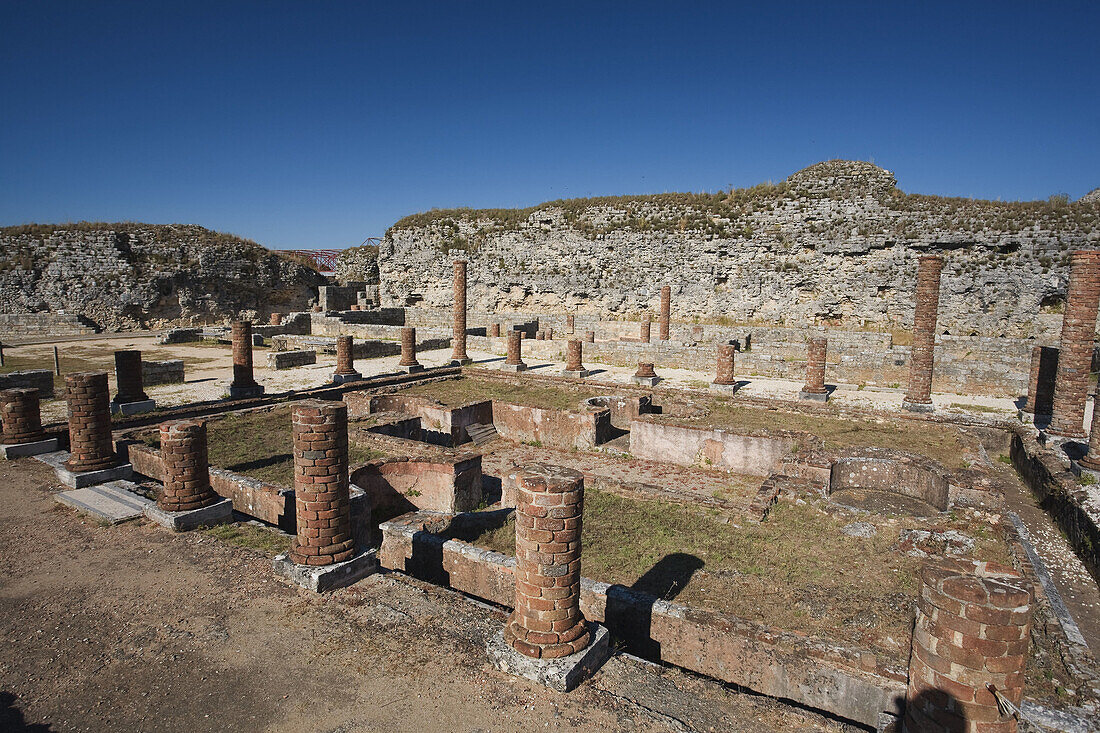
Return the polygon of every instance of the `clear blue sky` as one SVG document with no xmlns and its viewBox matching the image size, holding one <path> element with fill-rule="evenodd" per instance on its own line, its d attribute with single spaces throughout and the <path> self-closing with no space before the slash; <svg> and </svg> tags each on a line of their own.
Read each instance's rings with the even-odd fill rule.
<svg viewBox="0 0 1100 733">
<path fill-rule="evenodd" d="M 561 197 L 715 189 L 781 179 L 803 166 L 836 157 L 871 160 L 895 172 L 904 191 L 991 198 L 1033 199 L 1064 191 L 1075 198 L 1100 185 L 1100 11 L 1096 3 L 751 3 L 740 9 L 734 3 L 314 2 L 57 2 L 0 0 L 0 224 L 91 220 L 195 223 L 255 239 L 271 247 L 344 247 L 378 234 L 403 215 L 435 207 L 513 207 Z"/>
</svg>

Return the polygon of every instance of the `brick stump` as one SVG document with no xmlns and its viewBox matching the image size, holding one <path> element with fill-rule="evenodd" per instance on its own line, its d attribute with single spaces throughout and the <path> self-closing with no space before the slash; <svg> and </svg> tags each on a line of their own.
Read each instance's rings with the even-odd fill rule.
<svg viewBox="0 0 1100 733">
<path fill-rule="evenodd" d="M 244 398 L 262 395 L 265 389 L 255 381 L 253 374 L 253 352 L 252 323 L 247 321 L 233 321 L 231 327 L 233 362 L 233 380 L 229 387 L 229 394 L 231 398 Z"/>
<path fill-rule="evenodd" d="M 584 378 L 590 375 L 590 371 L 585 369 L 582 363 L 582 342 L 578 339 L 569 339 L 567 342 L 567 358 L 565 368 L 561 375 L 576 378 Z"/>
<path fill-rule="evenodd" d="M 567 334 L 572 335 L 575 333 L 575 316 L 572 314 L 568 314 L 566 317 L 566 330 Z"/>
<path fill-rule="evenodd" d="M 199 420 L 182 420 L 162 423 L 160 427 L 160 450 L 164 467 L 163 490 L 157 495 L 157 506 L 165 512 L 178 512 L 199 509 L 223 500 L 211 487 L 208 465 L 208 449 L 206 423 Z"/>
<path fill-rule="evenodd" d="M 808 342 L 807 353 L 806 382 L 799 394 L 800 399 L 820 401 L 828 401 L 828 391 L 825 386 L 825 375 L 827 344 L 827 339 L 823 337 L 814 337 Z"/>
<path fill-rule="evenodd" d="M 143 389 L 143 376 L 141 362 L 141 352 L 137 350 L 121 350 L 114 352 L 115 372 L 117 392 L 114 401 L 120 403 L 125 403 L 145 401 L 150 399 Z"/>
<path fill-rule="evenodd" d="M 1052 417 L 1048 432 L 1056 436 L 1079 439 L 1085 437 L 1083 425 L 1096 326 L 1097 313 L 1100 302 L 1100 251 L 1082 251 L 1072 253 L 1065 313 L 1063 320 L 1052 407 Z"/>
<path fill-rule="evenodd" d="M 415 327 L 403 327 L 401 333 L 401 354 L 398 369 L 407 373 L 411 373 L 421 371 L 424 367 L 417 361 L 416 354 L 416 331 Z"/>
<path fill-rule="evenodd" d="M 463 260 L 454 260 L 453 265 L 454 289 L 453 324 L 453 341 L 452 364 L 465 365 L 473 362 L 466 352 L 467 340 L 466 330 L 467 326 L 467 262 Z"/>
<path fill-rule="evenodd" d="M 587 331 L 584 335 L 584 341 L 590 343 L 595 343 L 595 336 L 594 331 Z"/>
<path fill-rule="evenodd" d="M 271 313 L 269 319 L 269 325 L 276 326 L 280 326 L 282 322 L 282 315 L 279 313 Z"/>
<path fill-rule="evenodd" d="M 913 342 L 911 349 L 909 383 L 903 406 L 907 410 L 918 412 L 931 412 L 933 408 L 931 393 L 934 359 L 934 346 L 943 258 L 937 255 L 926 255 L 919 258 L 918 267 L 914 321 Z"/>
<path fill-rule="evenodd" d="M 1035 346 L 1032 350 L 1029 379 L 1029 385 L 1025 403 L 1021 411 L 1029 414 L 1047 416 L 1051 415 L 1053 402 L 1053 394 L 1059 354 L 1059 350 L 1054 347 Z"/>
<path fill-rule="evenodd" d="M 494 337 L 500 337 L 501 333 L 501 328 L 499 323 L 493 323 L 490 326 L 489 336 Z"/>
<path fill-rule="evenodd" d="M 501 368 L 506 371 L 518 372 L 526 369 L 526 364 L 522 361 L 521 352 L 522 332 L 513 330 L 508 332 L 507 351 L 506 361 Z"/>
<path fill-rule="evenodd" d="M 341 335 L 336 338 L 336 368 L 333 375 L 333 382 L 339 384 L 349 381 L 355 381 L 363 377 L 354 367 L 354 341 L 351 335 Z"/>
<path fill-rule="evenodd" d="M 3 429 L 0 433 L 0 443 L 7 445 L 22 445 L 42 441 L 45 437 L 41 424 L 40 402 L 38 390 L 33 388 L 13 388 L 0 391 L 0 425 Z"/>
<path fill-rule="evenodd" d="M 640 324 L 640 328 L 639 337 L 642 342 L 649 343 L 651 339 L 651 315 L 648 311 L 643 314 Z"/>
<path fill-rule="evenodd" d="M 1016 718 L 1000 715 L 995 698 L 986 686 L 991 684 L 1016 706 L 1021 700 L 1028 649 L 1032 600 L 1025 581 L 1010 568 L 976 562 L 947 560 L 927 563 L 921 570 L 917 617 L 913 635 L 903 732 L 912 733 L 927 731 L 1017 731 Z"/>
<path fill-rule="evenodd" d="M 653 363 L 643 363 L 639 362 L 636 373 L 630 378 L 633 383 L 645 386 L 654 386 L 662 379 L 656 375 Z"/>
<path fill-rule="evenodd" d="M 736 389 L 737 382 L 734 372 L 736 348 L 733 344 L 718 344 L 717 352 L 716 379 L 710 384 L 711 388 L 720 391 L 732 391 Z"/>
<path fill-rule="evenodd" d="M 73 473 L 96 471 L 115 467 L 121 464 L 115 453 L 112 437 L 110 409 L 108 395 L 108 376 L 106 372 L 82 372 L 66 375 L 66 388 L 69 418 L 70 459 L 63 464 L 65 469 Z"/>
<path fill-rule="evenodd" d="M 660 288 L 659 334 L 660 340 L 667 341 L 670 339 L 670 316 L 671 294 L 671 286 L 665 285 Z"/>
<path fill-rule="evenodd" d="M 298 565 L 325 566 L 350 560 L 356 551 L 351 533 L 348 464 L 347 406 L 342 402 L 318 400 L 304 400 L 294 404 L 293 416 L 294 486 L 297 523 L 297 536 L 289 553 L 290 560 Z"/>
</svg>

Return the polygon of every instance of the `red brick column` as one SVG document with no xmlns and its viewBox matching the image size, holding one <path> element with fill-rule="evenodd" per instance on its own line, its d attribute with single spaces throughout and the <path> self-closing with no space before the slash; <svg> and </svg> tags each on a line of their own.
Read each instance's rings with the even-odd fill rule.
<svg viewBox="0 0 1100 733">
<path fill-rule="evenodd" d="M 293 412 L 294 474 L 295 503 L 297 522 L 297 537 L 289 554 L 291 560 L 299 565 L 322 566 L 350 560 L 355 550 L 351 533 L 348 464 L 347 406 L 342 401 L 304 400 L 295 404 Z"/>
<path fill-rule="evenodd" d="M 0 443 L 7 445 L 31 443 L 45 439 L 41 425 L 40 402 L 37 388 L 13 388 L 0 391 L 0 424 L 2 428 L 0 435 Z"/>
<path fill-rule="evenodd" d="M 247 321 L 234 321 L 231 325 L 233 361 L 233 380 L 230 387 L 239 388 L 245 388 L 257 386 L 253 374 L 252 323 Z"/>
<path fill-rule="evenodd" d="M 931 392 L 933 369 L 935 336 L 940 288 L 940 280 L 943 263 L 943 257 L 936 255 L 920 256 L 918 268 L 913 336 L 913 342 L 911 350 L 909 383 L 904 401 L 906 405 L 931 408 Z"/>
<path fill-rule="evenodd" d="M 1035 346 L 1032 351 L 1027 399 L 1023 411 L 1040 415 L 1051 415 L 1052 407 L 1053 393 L 1059 353 L 1058 349 L 1053 347 Z"/>
<path fill-rule="evenodd" d="M 660 294 L 659 333 L 660 340 L 666 341 L 670 339 L 670 318 L 671 290 L 670 286 L 666 285 L 661 287 Z"/>
<path fill-rule="evenodd" d="M 493 323 L 490 327 L 489 335 L 492 337 L 499 337 L 501 333 L 501 328 L 499 323 Z"/>
<path fill-rule="evenodd" d="M 568 314 L 566 317 L 566 332 L 572 336 L 575 332 L 575 316 L 572 314 Z"/>
<path fill-rule="evenodd" d="M 357 374 L 354 366 L 353 343 L 353 337 L 348 335 L 341 335 L 336 338 L 336 368 L 334 373 L 337 375 L 353 375 Z"/>
<path fill-rule="evenodd" d="M 651 315 L 647 310 L 643 315 L 640 324 L 640 339 L 644 342 L 649 343 L 651 339 Z"/>
<path fill-rule="evenodd" d="M 507 355 L 505 364 L 510 365 L 518 365 L 522 364 L 521 343 L 521 332 L 512 330 L 508 333 L 507 350 Z"/>
<path fill-rule="evenodd" d="M 1010 716 L 1002 717 L 987 684 L 991 684 L 1017 706 L 1022 695 L 1030 629 L 1031 596 L 1022 579 L 1011 568 L 966 561 L 941 561 L 926 564 L 922 569 L 916 622 L 913 635 L 904 729 L 908 733 L 928 731 L 1017 731 L 1016 720 Z"/>
<path fill-rule="evenodd" d="M 182 420 L 162 423 L 160 427 L 160 450 L 164 467 L 163 490 L 157 495 L 157 503 L 160 509 L 170 512 L 195 510 L 217 503 L 222 499 L 211 487 L 208 465 L 208 449 L 206 423 L 199 420 Z"/>
<path fill-rule="evenodd" d="M 584 335 L 584 341 L 590 343 L 594 343 L 595 340 L 594 335 L 595 337 L 594 331 L 587 331 Z"/>
<path fill-rule="evenodd" d="M 516 564 L 514 572 L 516 591 L 515 608 L 504 629 L 505 640 L 520 653 L 533 658 L 559 658 L 578 652 L 588 645 L 591 637 L 580 609 L 581 551 L 581 528 L 583 504 L 583 477 L 577 471 L 536 463 L 516 471 Z"/>
<path fill-rule="evenodd" d="M 577 339 L 570 339 L 567 343 L 567 362 L 565 368 L 566 371 L 583 371 L 582 358 L 582 342 Z"/>
<path fill-rule="evenodd" d="M 269 325 L 276 326 L 281 325 L 282 321 L 282 315 L 279 313 L 271 313 L 269 319 Z"/>
<path fill-rule="evenodd" d="M 469 360 L 466 350 L 467 336 L 466 338 L 467 316 L 466 300 L 467 290 L 467 262 L 463 260 L 457 260 L 453 261 L 454 283 L 453 338 L 453 346 L 452 361 L 465 362 Z"/>
<path fill-rule="evenodd" d="M 141 352 L 136 350 L 122 350 L 114 352 L 115 371 L 117 391 L 114 401 L 118 403 L 128 403 L 144 401 L 149 399 L 147 394 L 143 390 L 143 376 L 141 362 Z"/>
<path fill-rule="evenodd" d="M 639 362 L 637 370 L 633 376 L 639 378 L 652 378 L 656 377 L 654 365 L 653 363 L 645 363 Z"/>
<path fill-rule="evenodd" d="M 827 339 L 823 337 L 811 338 L 808 344 L 808 351 L 806 381 L 802 391 L 809 394 L 826 394 L 825 381 L 825 376 L 827 345 Z"/>
<path fill-rule="evenodd" d="M 713 383 L 717 385 L 734 385 L 736 381 L 734 373 L 735 355 L 735 347 L 731 344 L 719 344 L 717 348 L 717 369 L 716 378 Z"/>
<path fill-rule="evenodd" d="M 1100 251 L 1075 251 L 1072 255 L 1066 306 L 1062 327 L 1060 348 L 1053 399 L 1053 409 L 1049 432 L 1064 437 L 1085 438 L 1083 426 L 1098 308 L 1100 301 Z"/>
<path fill-rule="evenodd" d="M 416 367 L 420 365 L 416 357 L 416 331 L 415 327 L 403 327 L 401 333 L 401 357 L 398 366 L 405 367 Z"/>
<path fill-rule="evenodd" d="M 69 420 L 70 449 L 71 457 L 63 466 L 74 473 L 111 468 L 120 463 L 115 454 L 112 438 L 108 388 L 108 376 L 106 372 L 82 372 L 66 375 L 66 385 Z"/>
</svg>

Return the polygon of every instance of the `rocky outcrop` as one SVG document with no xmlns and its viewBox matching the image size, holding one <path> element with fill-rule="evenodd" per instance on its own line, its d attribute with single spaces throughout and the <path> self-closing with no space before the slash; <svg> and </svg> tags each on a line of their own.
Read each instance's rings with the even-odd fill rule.
<svg viewBox="0 0 1100 733">
<path fill-rule="evenodd" d="M 271 311 L 306 310 L 326 279 L 312 269 L 279 256 L 253 242 L 193 225 L 86 224 L 40 225 L 0 228 L 0 313 L 62 312 L 82 316 L 105 330 L 160 327 L 168 324 L 217 322 L 230 318 L 266 318 Z"/>
<path fill-rule="evenodd" d="M 338 257 L 335 270 L 335 276 L 340 283 L 360 282 L 376 285 L 379 281 L 378 254 L 378 247 L 373 245 L 363 245 L 343 250 Z"/>
<path fill-rule="evenodd" d="M 562 312 L 634 316 L 644 309 L 657 309 L 661 284 L 672 285 L 674 318 L 699 317 L 712 321 L 801 325 L 810 323 L 882 328 L 911 328 L 917 260 L 922 253 L 944 254 L 939 329 L 954 334 L 1033 336 L 1056 333 L 1065 296 L 1069 251 L 1100 245 L 1100 201 L 993 202 L 902 193 L 892 173 L 870 163 L 830 160 L 799 171 L 783 182 L 710 194 L 667 194 L 558 201 L 522 210 L 463 210 L 433 211 L 408 217 L 391 226 L 378 251 L 384 304 L 449 307 L 452 299 L 450 260 L 460 256 L 469 258 L 468 305 L 472 310 Z"/>
</svg>

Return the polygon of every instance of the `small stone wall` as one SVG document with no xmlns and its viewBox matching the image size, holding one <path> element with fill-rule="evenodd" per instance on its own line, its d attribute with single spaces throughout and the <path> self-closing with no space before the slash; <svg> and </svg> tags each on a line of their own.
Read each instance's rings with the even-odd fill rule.
<svg viewBox="0 0 1100 733">
<path fill-rule="evenodd" d="M 472 511 L 478 507 L 482 499 L 481 454 L 462 454 L 454 457 L 406 457 L 375 460 L 355 468 L 351 474 L 351 481 L 365 492 L 370 503 L 372 516 L 377 520 L 388 519 L 412 511 L 422 510 L 452 513 Z"/>
<path fill-rule="evenodd" d="M 149 386 L 153 385 L 181 383 L 185 382 L 185 370 L 183 360 L 167 360 L 163 361 L 142 361 L 142 376 L 144 385 Z"/>
<path fill-rule="evenodd" d="M 630 453 L 638 458 L 675 463 L 688 466 L 706 466 L 720 468 L 739 474 L 768 476 L 779 469 L 785 456 L 791 452 L 797 442 L 796 435 L 777 431 L 770 435 L 742 435 L 719 429 L 695 428 L 657 422 L 643 417 L 631 423 L 630 440 Z"/>
<path fill-rule="evenodd" d="M 312 350 L 297 350 L 295 351 L 270 352 L 267 354 L 268 368 L 278 370 L 287 369 L 316 363 L 316 352 Z"/>
<path fill-rule="evenodd" d="M 54 373 L 49 370 L 29 370 L 7 373 L 0 376 L 0 389 L 23 388 L 32 388 L 38 390 L 40 399 L 54 398 Z"/>
<path fill-rule="evenodd" d="M 611 411 L 607 408 L 591 408 L 584 412 L 542 408 L 492 401 L 492 422 L 501 436 L 509 440 L 537 443 L 548 447 L 590 449 L 611 439 Z"/>
<path fill-rule="evenodd" d="M 626 430 L 630 429 L 631 422 L 643 414 L 647 414 L 653 412 L 652 401 L 652 395 L 611 395 L 590 398 L 585 401 L 585 405 L 598 408 L 605 407 L 611 410 L 611 422 L 614 427 Z"/>
<path fill-rule="evenodd" d="M 72 336 L 92 334 L 99 332 L 100 328 L 80 315 L 42 312 L 44 313 L 35 313 L 0 314 L 0 337 L 32 337 L 55 336 Z"/>
<path fill-rule="evenodd" d="M 839 459 L 832 465 L 828 493 L 845 490 L 862 489 L 900 494 L 918 499 L 940 511 L 945 511 L 949 505 L 949 483 L 947 477 L 938 467 L 916 457 L 911 458 L 872 456 L 853 456 Z"/>
</svg>

